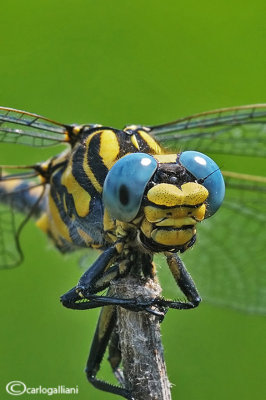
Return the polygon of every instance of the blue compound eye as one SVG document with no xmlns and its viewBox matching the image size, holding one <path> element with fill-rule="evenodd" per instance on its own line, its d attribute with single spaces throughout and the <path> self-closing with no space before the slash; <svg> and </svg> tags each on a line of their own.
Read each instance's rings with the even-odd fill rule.
<svg viewBox="0 0 266 400">
<path fill-rule="evenodd" d="M 107 174 L 103 188 L 103 203 L 112 217 L 121 221 L 128 222 L 133 220 L 138 213 L 146 186 L 157 168 L 157 162 L 153 157 L 144 153 L 134 153 L 127 155 L 117 161 Z"/>
<path fill-rule="evenodd" d="M 210 217 L 212 215 L 218 210 L 221 205 L 224 198 L 225 192 L 225 186 L 223 177 L 219 168 L 215 162 L 210 158 L 204 154 L 194 151 L 186 151 L 181 154 L 179 160 L 182 165 L 196 178 L 198 182 L 208 189 L 209 195 L 207 200 L 206 217 Z"/>
</svg>

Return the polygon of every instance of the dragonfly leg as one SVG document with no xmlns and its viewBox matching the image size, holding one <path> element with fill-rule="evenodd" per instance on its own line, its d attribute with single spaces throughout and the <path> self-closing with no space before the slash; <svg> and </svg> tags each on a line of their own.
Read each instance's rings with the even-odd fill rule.
<svg viewBox="0 0 266 400">
<path fill-rule="evenodd" d="M 110 306 L 108 307 L 104 307 L 101 311 L 97 326 L 92 343 L 86 367 L 86 374 L 87 378 L 92 385 L 98 389 L 121 396 L 127 399 L 132 400 L 133 399 L 129 391 L 121 387 L 115 386 L 107 382 L 98 379 L 96 376 L 99 369 L 108 344 L 109 342 L 109 361 L 115 374 L 121 383 L 122 378 L 122 373 L 118 369 L 121 358 L 120 352 L 118 348 L 118 338 L 114 331 L 116 320 L 116 311 L 114 306 Z"/>
<path fill-rule="evenodd" d="M 115 306 L 120 306 L 133 311 L 141 311 L 146 310 L 151 313 L 159 316 L 163 313 L 149 307 L 154 305 L 154 299 L 144 300 L 132 298 L 132 299 L 127 298 L 127 299 L 105 296 L 96 295 L 96 293 L 102 290 L 110 285 L 111 280 L 124 276 L 129 271 L 129 267 L 126 263 L 121 267 L 122 263 L 113 265 L 108 269 L 108 264 L 112 263 L 117 255 L 115 247 L 111 247 L 101 254 L 91 267 L 83 274 L 77 285 L 61 296 L 61 301 L 64 306 L 68 308 L 82 310 L 111 305 Z"/>
<path fill-rule="evenodd" d="M 167 252 L 165 253 L 167 260 L 167 262 L 174 278 L 179 287 L 186 297 L 188 301 L 170 301 L 162 299 L 157 299 L 157 304 L 166 307 L 177 309 L 187 309 L 194 308 L 198 306 L 201 300 L 200 296 L 192 279 L 190 275 L 186 269 L 184 264 L 181 260 L 176 253 L 171 253 Z"/>
<path fill-rule="evenodd" d="M 93 264 L 86 271 L 81 277 L 77 285 L 66 293 L 61 296 L 61 301 L 64 306 L 68 308 L 79 309 L 84 309 L 83 303 L 79 303 L 84 299 L 88 299 L 88 296 L 97 292 L 109 286 L 110 281 L 119 275 L 119 270 L 118 266 L 113 266 L 108 269 L 108 265 L 110 265 L 115 259 L 117 255 L 117 251 L 114 245 L 103 252 Z M 90 308 L 100 307 L 101 305 L 94 302 L 95 303 L 85 309 Z"/>
<path fill-rule="evenodd" d="M 116 329 L 113 329 L 110 339 L 109 344 L 109 355 L 108 360 L 112 368 L 114 374 L 116 378 L 121 386 L 125 386 L 125 382 L 123 372 L 119 367 L 119 366 L 121 362 L 121 352 L 119 344 L 119 336 Z"/>
<path fill-rule="evenodd" d="M 108 306 L 119 306 L 126 309 L 137 312 L 146 311 L 150 313 L 159 317 L 162 322 L 164 316 L 166 312 L 164 307 L 170 307 L 167 305 L 165 306 L 161 301 L 161 299 L 153 298 L 147 300 L 143 300 L 136 298 L 123 298 L 104 296 L 92 294 L 88 294 L 83 298 L 80 297 L 76 290 L 76 287 L 74 287 L 61 297 L 61 301 L 64 306 L 68 308 L 81 310 L 85 310 L 99 307 Z"/>
</svg>

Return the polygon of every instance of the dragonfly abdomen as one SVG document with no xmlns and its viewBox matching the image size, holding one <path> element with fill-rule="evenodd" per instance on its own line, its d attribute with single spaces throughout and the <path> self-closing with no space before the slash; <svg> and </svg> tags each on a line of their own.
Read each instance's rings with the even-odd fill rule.
<svg viewBox="0 0 266 400">
<path fill-rule="evenodd" d="M 46 209 L 45 199 L 38 202 L 43 190 L 43 187 L 39 186 L 32 186 L 32 184 L 21 179 L 16 179 L 4 181 L 4 178 L 0 183 L 0 203 L 6 204 L 10 206 L 15 210 L 26 214 L 30 212 L 32 216 L 37 217 Z"/>
</svg>

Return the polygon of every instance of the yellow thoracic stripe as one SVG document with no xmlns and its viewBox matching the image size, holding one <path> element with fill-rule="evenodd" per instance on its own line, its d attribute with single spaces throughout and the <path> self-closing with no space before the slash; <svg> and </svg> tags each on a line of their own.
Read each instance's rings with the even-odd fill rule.
<svg viewBox="0 0 266 400">
<path fill-rule="evenodd" d="M 49 199 L 49 208 L 51 216 L 51 218 L 49 218 L 50 226 L 50 230 L 55 238 L 59 240 L 59 235 L 61 236 L 70 243 L 72 242 L 67 225 L 64 223 L 59 213 L 59 211 L 53 199 L 50 194 Z"/>
<path fill-rule="evenodd" d="M 68 165 L 63 174 L 62 175 L 61 183 L 65 186 L 68 192 L 68 193 L 72 194 L 75 205 L 75 208 L 77 213 L 80 217 L 84 217 L 89 214 L 89 209 L 91 198 L 90 194 L 83 188 L 82 188 L 76 180 L 72 173 L 72 160 L 71 160 Z"/>
<path fill-rule="evenodd" d="M 135 135 L 133 135 L 135 134 L 131 135 L 131 141 L 134 146 L 139 150 L 140 149 L 139 146 L 138 142 Z"/>
<path fill-rule="evenodd" d="M 152 153 L 156 154 L 160 154 L 162 153 L 162 149 L 158 143 L 157 143 L 155 139 L 146 132 L 143 130 L 139 129 L 138 132 L 139 134 L 142 138 L 148 145 L 152 151 Z"/>
<path fill-rule="evenodd" d="M 93 160 L 89 160 L 87 156 L 90 143 L 93 137 L 101 132 L 102 131 L 97 131 L 95 132 L 87 138 L 86 143 L 86 149 L 83 161 L 83 168 L 89 179 L 93 185 L 96 190 L 100 193 L 102 192 L 102 187 L 93 173 L 89 165 L 90 162 L 93 162 Z"/>
<path fill-rule="evenodd" d="M 103 160 L 105 166 L 109 169 L 112 167 L 118 156 L 120 148 L 117 138 L 116 133 L 111 130 L 103 130 L 101 134 L 100 141 L 100 145 L 99 154 Z"/>
</svg>

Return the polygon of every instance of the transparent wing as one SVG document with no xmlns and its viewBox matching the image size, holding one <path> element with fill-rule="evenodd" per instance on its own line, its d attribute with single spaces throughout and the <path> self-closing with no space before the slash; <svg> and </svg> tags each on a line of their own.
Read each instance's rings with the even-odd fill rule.
<svg viewBox="0 0 266 400">
<path fill-rule="evenodd" d="M 3 173 L 0 166 L 1 175 L 0 178 L 0 268 L 11 268 L 20 264 L 23 259 L 23 253 L 20 246 L 19 240 L 20 232 L 30 218 L 31 217 L 37 217 L 41 214 L 45 201 L 45 184 L 39 179 L 38 174 L 32 167 L 25 167 L 22 173 L 22 168 L 16 167 L 9 167 L 13 170 L 11 174 Z M 15 172 L 16 168 L 19 171 Z"/>
<path fill-rule="evenodd" d="M 226 184 L 226 195 L 224 203 L 217 214 L 200 224 L 198 228 L 198 240 L 194 247 L 182 255 L 199 289 L 203 299 L 216 304 L 227 305 L 245 311 L 261 313 L 266 313 L 266 234 L 265 230 L 266 214 L 266 177 L 257 177 L 228 172 L 224 173 Z M 149 127 L 151 133 L 169 150 L 181 151 L 187 149 L 196 150 L 206 153 L 214 153 L 258 157 L 262 157 L 260 163 L 263 167 L 266 175 L 266 104 L 255 105 L 216 110 L 195 115 L 162 125 Z"/>
<path fill-rule="evenodd" d="M 240 179 L 236 176 L 225 177 L 227 190 L 224 204 L 215 216 L 203 222 L 198 229 L 198 241 L 192 250 L 184 254 L 184 258 L 200 291 L 203 298 L 213 303 L 230 306 L 245 311 L 260 313 L 266 313 L 266 233 L 265 229 L 266 223 L 266 178 L 259 178 L 252 180 L 245 176 Z"/>
<path fill-rule="evenodd" d="M 61 124 L 35 114 L 10 108 L 0 107 L 0 142 L 15 143 L 37 147 L 45 147 L 54 145 L 60 143 L 69 142 L 69 136 L 73 129 L 71 126 Z"/>
<path fill-rule="evenodd" d="M 266 104 L 252 105 L 221 109 L 203 113 L 197 114 L 168 123 L 156 126 L 149 126 L 150 133 L 161 143 L 172 149 L 180 150 L 189 149 L 205 152 L 220 153 L 266 157 Z"/>
</svg>

